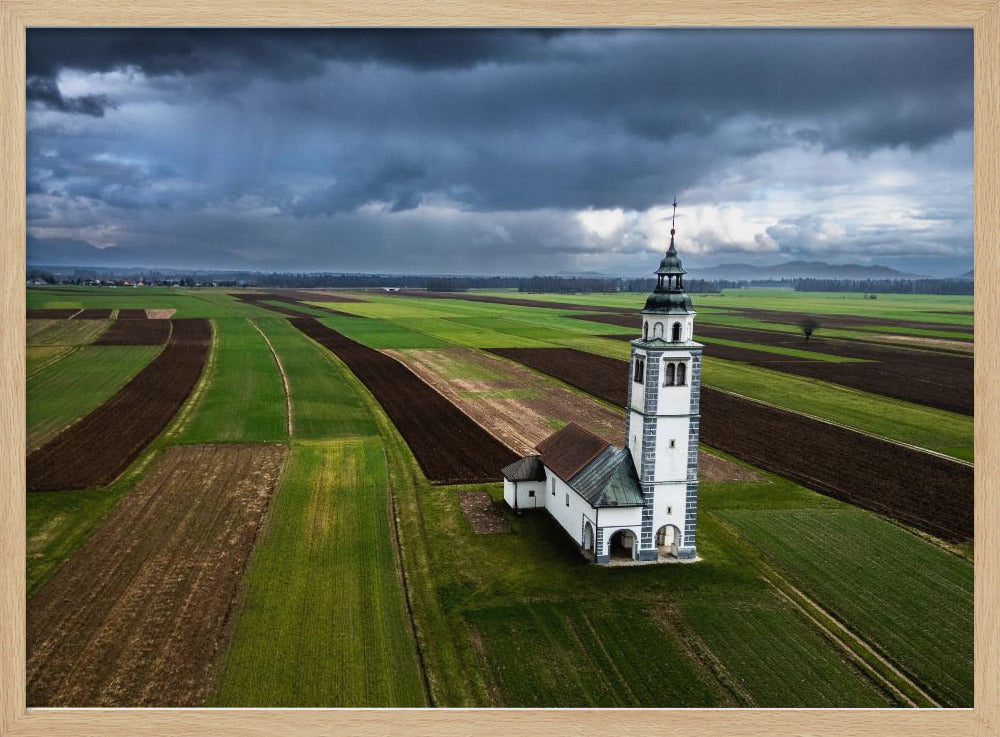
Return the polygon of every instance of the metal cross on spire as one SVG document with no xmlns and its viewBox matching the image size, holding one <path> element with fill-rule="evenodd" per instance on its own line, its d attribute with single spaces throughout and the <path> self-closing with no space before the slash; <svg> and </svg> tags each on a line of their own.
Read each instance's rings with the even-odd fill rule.
<svg viewBox="0 0 1000 737">
<path fill-rule="evenodd" d="M 669 255 L 676 254 L 674 239 L 675 232 L 676 210 L 677 205 L 676 196 L 674 196 L 673 205 L 672 226 L 670 232 L 671 238 L 667 253 Z"/>
</svg>

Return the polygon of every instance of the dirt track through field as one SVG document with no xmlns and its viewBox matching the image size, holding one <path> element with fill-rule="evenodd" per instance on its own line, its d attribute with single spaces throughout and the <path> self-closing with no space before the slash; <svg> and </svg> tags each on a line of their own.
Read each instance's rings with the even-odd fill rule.
<svg viewBox="0 0 1000 737">
<path fill-rule="evenodd" d="M 127 707 L 199 706 L 204 698 L 240 580 L 281 471 L 287 448 L 279 445 L 237 444 L 170 447 L 95 533 L 27 603 L 27 702 L 28 706 Z"/>
<path fill-rule="evenodd" d="M 761 404 L 702 386 L 700 439 L 707 445 L 824 494 L 894 518 L 949 541 L 960 542 L 973 537 L 973 469 L 965 465 L 784 410 Z M 516 360 L 613 403 L 625 406 L 629 363 L 572 349 L 493 349 L 489 352 Z"/>
<path fill-rule="evenodd" d="M 184 402 L 196 384 L 207 359 L 211 337 L 211 324 L 205 319 L 174 320 L 170 339 L 162 352 L 110 399 L 27 457 L 27 491 L 54 491 L 105 486 L 118 476 L 164 428 Z"/>
<path fill-rule="evenodd" d="M 409 446 L 427 478 L 436 483 L 453 484 L 496 481 L 499 476 L 499 469 L 515 460 L 517 456 L 401 363 L 387 355 L 356 342 L 310 317 L 301 317 L 289 320 L 294 326 L 339 357 L 375 397 Z"/>
</svg>

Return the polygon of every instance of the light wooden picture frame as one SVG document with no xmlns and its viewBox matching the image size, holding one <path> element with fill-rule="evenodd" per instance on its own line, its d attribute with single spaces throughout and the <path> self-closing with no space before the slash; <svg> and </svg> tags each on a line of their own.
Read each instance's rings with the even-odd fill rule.
<svg viewBox="0 0 1000 737">
<path fill-rule="evenodd" d="M 991 337 L 1000 309 L 1000 242 L 1000 0 L 945 0 L 941 2 L 829 1 L 790 0 L 776 3 L 591 0 L 577 3 L 555 0 L 503 4 L 455 1 L 370 3 L 356 0 L 334 3 L 306 0 L 281 5 L 260 0 L 187 0 L 115 4 L 83 0 L 0 0 L 0 379 L 0 735 L 101 735 L 334 734 L 368 735 L 575 734 L 907 735 L 1000 735 L 1000 588 L 999 413 L 998 350 Z M 975 705 L 974 709 L 870 710 L 711 710 L 433 710 L 25 709 L 25 156 L 25 28 L 91 26 L 367 26 L 605 26 L 964 27 L 974 29 L 975 97 L 975 328 L 979 338 L 975 369 Z"/>
</svg>

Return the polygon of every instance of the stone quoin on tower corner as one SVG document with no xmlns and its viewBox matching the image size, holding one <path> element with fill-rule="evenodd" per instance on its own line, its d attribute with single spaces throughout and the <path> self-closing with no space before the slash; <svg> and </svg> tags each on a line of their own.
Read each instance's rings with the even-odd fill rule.
<svg viewBox="0 0 1000 737">
<path fill-rule="evenodd" d="M 527 456 L 503 468 L 505 502 L 515 510 L 545 508 L 580 547 L 581 552 L 594 563 L 696 561 L 696 535 L 699 410 L 702 345 L 693 340 L 694 311 L 689 297 L 684 293 L 683 268 L 675 247 L 676 200 L 669 246 L 656 272 L 657 282 L 642 311 L 641 337 L 631 342 L 624 448 L 611 445 L 577 424 L 570 424 L 537 445 L 538 455 Z"/>
</svg>

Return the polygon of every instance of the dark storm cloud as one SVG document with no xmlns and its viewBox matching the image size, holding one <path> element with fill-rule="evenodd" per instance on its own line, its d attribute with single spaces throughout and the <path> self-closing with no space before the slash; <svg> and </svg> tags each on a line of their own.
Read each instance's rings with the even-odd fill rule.
<svg viewBox="0 0 1000 737">
<path fill-rule="evenodd" d="M 926 183 L 903 174 L 933 172 L 947 191 L 947 218 L 963 223 L 971 219 L 972 35 L 969 31 L 453 30 L 28 30 L 29 188 L 35 231 L 88 239 L 91 231 L 60 232 L 60 217 L 114 221 L 112 243 L 126 237 L 152 244 L 151 230 L 176 230 L 176 213 L 208 212 L 231 228 L 230 252 L 265 254 L 255 234 L 296 233 L 274 247 L 293 249 L 308 264 L 319 257 L 309 238 L 345 253 L 351 238 L 396 238 L 396 228 L 363 221 L 404 217 L 421 235 L 420 249 L 483 254 L 514 238 L 528 240 L 524 258 L 545 264 L 545 254 L 578 254 L 639 247 L 655 218 L 625 217 L 621 224 L 582 227 L 574 213 L 591 208 L 643 213 L 684 192 L 688 205 L 730 209 L 700 215 L 698 254 L 753 250 L 798 253 L 832 244 L 829 216 L 817 210 L 835 192 L 884 190 L 912 226 L 930 205 Z M 734 218 L 781 189 L 802 206 L 756 217 L 752 236 Z M 881 234 L 852 233 L 857 244 L 891 243 L 886 249 L 925 248 L 925 240 L 903 238 L 887 221 Z M 967 237 L 964 226 L 948 230 L 953 246 Z M 505 214 L 517 213 L 536 230 L 516 224 Z M 262 229 L 264 218 L 285 228 Z M 213 232 L 211 248 L 226 237 Z"/>
<path fill-rule="evenodd" d="M 116 107 L 105 95 L 86 95 L 73 98 L 65 98 L 61 93 L 54 79 L 47 77 L 29 77 L 26 86 L 26 101 L 29 105 L 34 103 L 49 109 L 67 113 L 77 113 L 97 117 L 102 117 L 108 107 Z"/>
</svg>

